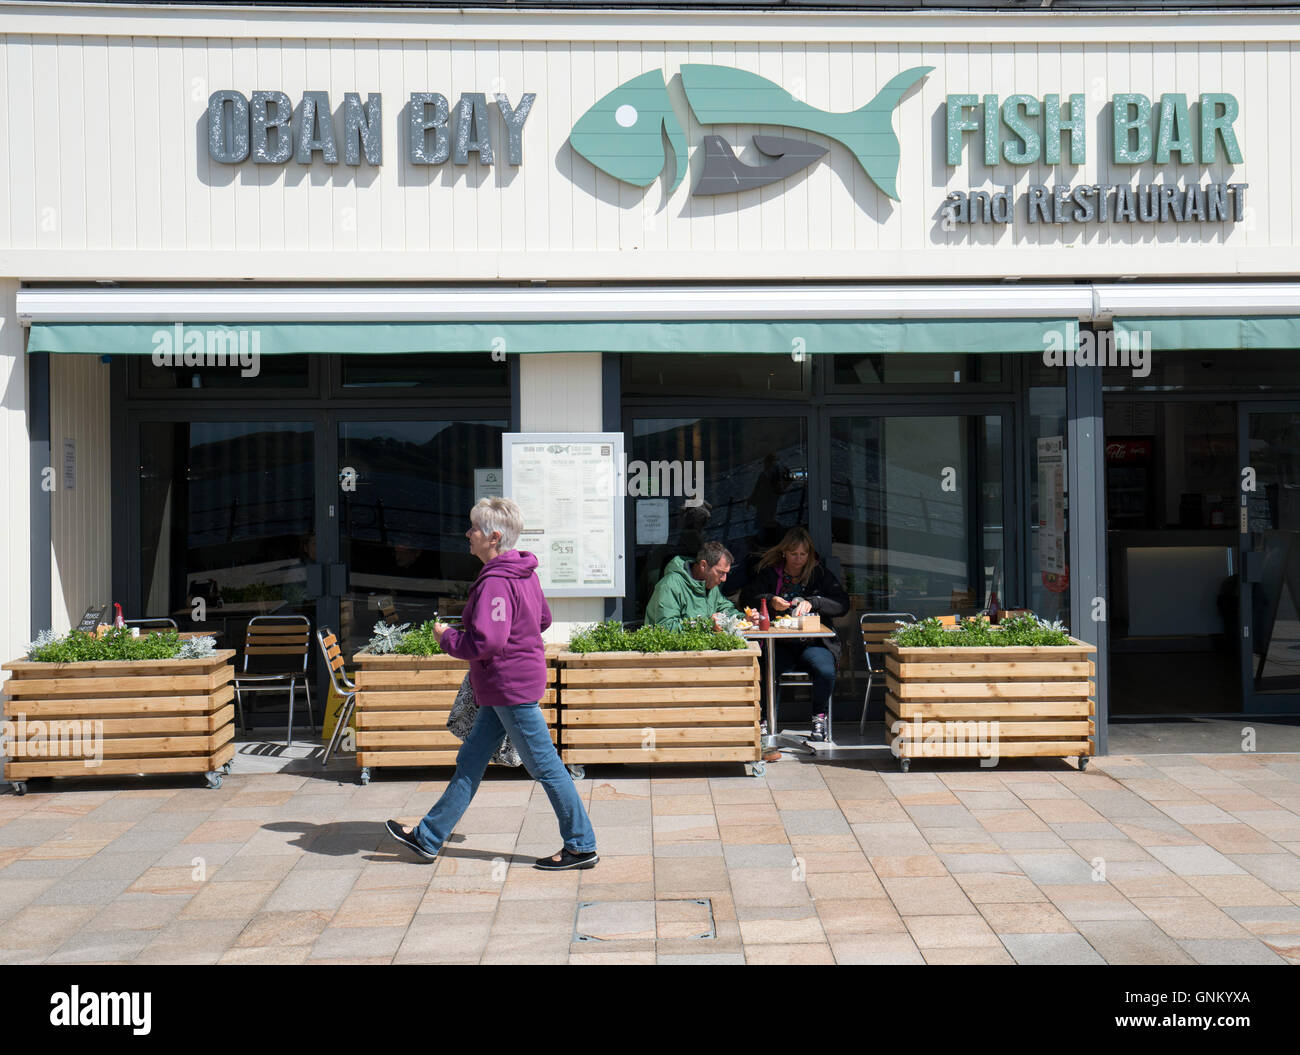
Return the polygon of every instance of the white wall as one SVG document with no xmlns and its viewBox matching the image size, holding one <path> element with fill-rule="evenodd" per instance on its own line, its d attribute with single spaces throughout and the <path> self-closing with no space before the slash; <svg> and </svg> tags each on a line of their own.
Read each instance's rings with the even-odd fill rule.
<svg viewBox="0 0 1300 1055">
<path fill-rule="evenodd" d="M 16 320 L 15 299 L 18 282 L 0 278 L 0 495 L 4 496 L 3 528 L 0 535 L 0 663 L 21 657 L 23 648 L 31 639 L 30 616 L 30 495 L 27 376 L 24 335 Z"/>
<path fill-rule="evenodd" d="M 696 278 L 825 278 L 1293 274 L 1300 251 L 1300 210 L 1291 199 L 1300 143 L 1291 86 L 1300 82 L 1300 17 L 1273 14 L 906 16 L 858 13 L 486 13 L 359 14 L 250 10 L 83 9 L 18 5 L 7 10 L 0 46 L 0 142 L 10 157 L 0 168 L 0 251 L 27 277 L 498 280 Z M 901 203 L 888 202 L 840 144 L 806 173 L 744 194 L 692 198 L 704 130 L 676 100 L 692 153 L 692 172 L 666 201 L 664 178 L 643 192 L 597 171 L 566 144 L 573 123 L 595 100 L 636 74 L 661 67 L 670 79 L 684 61 L 738 65 L 779 82 L 821 109 L 841 111 L 865 105 L 892 73 L 929 64 L 936 68 L 899 106 Z M 218 165 L 206 156 L 206 100 L 216 88 L 285 90 L 296 103 L 305 89 L 327 90 L 337 111 L 345 91 L 383 92 L 385 148 L 382 167 Z M 1155 178 L 1249 182 L 1250 215 L 1243 223 L 1036 225 L 942 231 L 938 212 L 949 189 L 1024 189 L 1030 182 L 1150 182 Z M 945 165 L 942 111 L 949 92 L 1089 95 L 1087 166 L 1000 166 Z M 1243 165 L 1111 166 L 1104 107 L 1115 92 L 1224 92 L 1238 96 Z M 524 165 L 415 167 L 407 164 L 401 110 L 412 90 L 440 91 L 454 103 L 462 91 L 539 93 L 524 131 Z M 797 130 L 713 127 L 744 152 L 753 130 L 808 137 Z M 489 113 L 498 160 L 505 154 L 500 121 Z"/>
<path fill-rule="evenodd" d="M 603 432 L 602 399 L 602 357 L 598 354 L 528 354 L 520 356 L 521 432 Z M 604 618 L 605 602 L 603 598 L 558 598 L 550 601 L 554 623 L 544 637 L 549 641 L 567 641 L 573 625 L 598 621 Z"/>
<path fill-rule="evenodd" d="M 94 355 L 50 355 L 51 458 L 55 472 L 56 488 L 51 496 L 52 559 L 51 564 L 52 617 L 55 631 L 64 632 L 77 622 L 89 604 L 106 604 L 111 600 L 111 480 L 109 410 L 109 367 Z M 72 489 L 67 489 L 65 477 L 66 442 L 72 440 L 75 466 Z M 126 612 L 127 618 L 140 614 Z"/>
</svg>

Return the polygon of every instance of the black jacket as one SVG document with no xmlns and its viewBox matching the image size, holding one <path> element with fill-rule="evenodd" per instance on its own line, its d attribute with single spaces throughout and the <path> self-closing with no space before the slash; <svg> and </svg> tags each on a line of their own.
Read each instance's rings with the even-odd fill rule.
<svg viewBox="0 0 1300 1055">
<path fill-rule="evenodd" d="M 813 570 L 806 586 L 788 581 L 783 582 L 779 595 L 788 601 L 800 596 L 810 603 L 812 612 L 822 616 L 823 627 L 833 629 L 832 620 L 848 611 L 850 604 L 849 598 L 842 585 L 820 560 Z M 777 595 L 778 566 L 774 565 L 760 571 L 750 580 L 742 594 L 742 604 L 758 608 L 761 600 L 768 600 L 769 616 L 774 619 L 779 615 L 772 606 L 772 598 Z M 830 649 L 838 658 L 842 647 L 837 637 L 814 640 Z"/>
</svg>

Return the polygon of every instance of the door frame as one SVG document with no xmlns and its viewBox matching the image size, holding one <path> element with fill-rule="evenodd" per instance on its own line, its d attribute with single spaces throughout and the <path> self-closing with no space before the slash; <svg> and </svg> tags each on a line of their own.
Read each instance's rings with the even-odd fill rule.
<svg viewBox="0 0 1300 1055">
<path fill-rule="evenodd" d="M 1242 714 L 1259 715 L 1292 715 L 1300 713 L 1300 689 L 1284 693 L 1258 693 L 1254 687 L 1256 663 L 1253 647 L 1253 600 L 1254 586 L 1247 578 L 1248 554 L 1253 554 L 1250 531 L 1240 529 L 1248 526 L 1247 513 L 1248 493 L 1242 490 L 1240 496 L 1237 557 L 1238 609 Z M 1286 413 L 1300 415 L 1300 400 L 1238 400 L 1237 405 L 1237 426 L 1239 481 L 1240 486 L 1241 475 L 1250 464 L 1249 433 L 1249 417 L 1255 413 Z"/>
<path fill-rule="evenodd" d="M 822 404 L 813 411 L 817 419 L 819 464 L 828 466 L 831 447 L 831 419 L 843 417 L 883 418 L 902 417 L 961 417 L 973 419 L 992 416 L 1000 417 L 1002 422 L 1001 451 L 1002 492 L 1002 554 L 1003 596 L 999 599 L 1002 607 L 1020 607 L 1024 602 L 1025 579 L 1021 572 L 1028 556 L 1021 550 L 1021 516 L 1024 511 L 1016 500 L 1018 496 L 1016 465 L 1018 436 L 1015 397 L 1010 394 L 1003 398 L 987 397 L 979 400 L 906 402 L 887 401 L 877 398 L 857 400 L 851 403 Z M 816 527 L 812 528 L 814 539 L 823 552 L 831 553 L 830 479 L 825 472 L 819 475 L 819 488 L 814 515 L 820 519 L 821 535 Z M 982 540 L 973 534 L 968 544 L 971 567 L 978 570 L 977 601 L 986 593 L 982 557 Z M 981 497 L 970 490 L 966 504 L 968 516 L 976 507 Z M 973 461 L 978 452 L 968 447 L 968 455 Z"/>
</svg>

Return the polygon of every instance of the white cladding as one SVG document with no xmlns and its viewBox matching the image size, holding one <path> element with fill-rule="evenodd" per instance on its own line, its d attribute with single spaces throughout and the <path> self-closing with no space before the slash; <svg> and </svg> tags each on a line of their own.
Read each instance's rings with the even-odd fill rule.
<svg viewBox="0 0 1300 1055">
<path fill-rule="evenodd" d="M 147 279 L 558 280 L 1071 277 L 1294 274 L 1300 255 L 1300 220 L 1292 189 L 1300 148 L 1292 86 L 1300 82 L 1300 20 L 1292 16 L 934 16 L 651 13 L 358 15 L 249 9 L 234 13 L 123 8 L 93 11 L 18 5 L 0 12 L 0 272 L 31 278 Z M 661 67 L 670 79 L 684 62 L 715 63 L 756 71 L 824 110 L 843 111 L 867 104 L 891 75 L 915 65 L 936 67 L 894 113 L 901 144 L 900 202 L 889 202 L 842 145 L 807 133 L 768 126 L 708 126 L 739 149 L 754 131 L 813 139 L 830 145 L 829 155 L 801 174 L 752 192 L 692 199 L 704 130 L 676 97 L 691 152 L 691 172 L 669 197 L 667 175 L 643 191 L 600 173 L 566 144 L 571 126 L 592 103 L 633 76 Z M 207 158 L 207 96 L 219 88 L 284 90 L 296 104 L 305 90 L 327 90 L 336 113 L 347 91 L 383 94 L 383 166 L 221 165 Z M 1248 182 L 1246 215 L 1239 223 L 1029 225 L 1019 200 L 1014 224 L 945 231 L 938 212 L 949 190 L 1025 190 L 1029 184 L 1166 182 Z M 945 98 L 957 92 L 1088 95 L 1088 163 L 984 167 L 976 137 L 969 137 L 962 166 L 945 162 Z M 1235 94 L 1243 164 L 1132 166 L 1110 164 L 1109 99 L 1118 92 Z M 501 122 L 489 115 L 497 165 L 416 167 L 407 161 L 404 106 L 413 91 L 440 91 L 454 104 L 462 92 L 539 95 L 523 132 L 523 166 L 508 166 Z"/>
</svg>

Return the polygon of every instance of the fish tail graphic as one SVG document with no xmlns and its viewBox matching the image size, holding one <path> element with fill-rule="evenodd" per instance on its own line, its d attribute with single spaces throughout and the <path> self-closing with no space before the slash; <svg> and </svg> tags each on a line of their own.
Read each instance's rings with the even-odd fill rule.
<svg viewBox="0 0 1300 1055">
<path fill-rule="evenodd" d="M 850 149 L 873 182 L 891 199 L 899 200 L 896 183 L 900 158 L 900 145 L 893 127 L 893 112 L 906 92 L 931 71 L 934 67 L 913 67 L 894 76 L 871 101 L 859 110 L 843 115 L 840 127 L 826 133 Z"/>
</svg>

